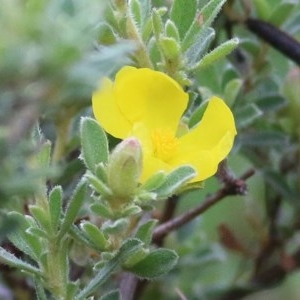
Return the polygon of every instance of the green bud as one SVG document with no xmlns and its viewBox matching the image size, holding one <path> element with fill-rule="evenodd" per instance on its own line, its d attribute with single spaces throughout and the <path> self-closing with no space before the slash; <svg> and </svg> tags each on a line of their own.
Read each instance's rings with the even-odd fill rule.
<svg viewBox="0 0 300 300">
<path fill-rule="evenodd" d="M 159 39 L 159 43 L 162 50 L 165 56 L 168 60 L 173 60 L 176 58 L 178 58 L 181 52 L 179 43 L 173 38 L 169 37 L 162 37 Z"/>
<path fill-rule="evenodd" d="M 135 192 L 138 185 L 142 170 L 142 151 L 140 143 L 136 138 L 128 138 L 117 145 L 110 157 L 109 163 L 107 169 L 107 173 L 108 185 L 111 190 L 113 194 L 113 198 L 119 202 L 124 203 L 131 201 L 134 197 Z"/>
<path fill-rule="evenodd" d="M 160 35 L 163 31 L 163 22 L 161 16 L 158 11 L 157 9 L 153 9 L 152 14 L 152 21 L 153 31 L 156 38 L 157 39 L 158 39 Z"/>
<path fill-rule="evenodd" d="M 137 23 L 140 28 L 142 21 L 141 11 L 142 9 L 141 7 L 141 3 L 137 0 L 129 0 L 128 5 L 131 13 L 134 19 Z"/>
<path fill-rule="evenodd" d="M 178 30 L 174 22 L 170 20 L 167 20 L 166 24 L 165 25 L 165 32 L 166 36 L 174 39 L 178 42 L 180 42 L 180 38 Z"/>
</svg>

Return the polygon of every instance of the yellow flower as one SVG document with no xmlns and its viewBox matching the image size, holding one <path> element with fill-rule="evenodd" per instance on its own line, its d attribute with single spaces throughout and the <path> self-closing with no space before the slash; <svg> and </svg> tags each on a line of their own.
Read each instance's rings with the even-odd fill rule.
<svg viewBox="0 0 300 300">
<path fill-rule="evenodd" d="M 182 165 L 190 165 L 197 170 L 197 175 L 192 181 L 202 181 L 216 173 L 219 162 L 225 158 L 232 148 L 236 131 L 233 115 L 222 99 L 215 97 L 211 98 L 201 121 L 184 135 L 178 136 L 177 131 L 180 124 L 180 120 L 188 104 L 188 96 L 178 83 L 164 73 L 145 68 L 138 69 L 133 67 L 125 66 L 117 74 L 114 82 L 106 78 L 102 82 L 101 86 L 93 95 L 92 100 L 94 115 L 105 131 L 117 138 L 123 139 L 133 135 L 140 140 L 143 151 L 143 171 L 141 181 L 143 182 L 159 170 L 170 171 Z"/>
</svg>

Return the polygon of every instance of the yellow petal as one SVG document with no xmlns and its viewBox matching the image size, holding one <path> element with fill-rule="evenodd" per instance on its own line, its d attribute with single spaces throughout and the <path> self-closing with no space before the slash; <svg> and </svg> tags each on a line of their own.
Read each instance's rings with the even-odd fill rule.
<svg viewBox="0 0 300 300">
<path fill-rule="evenodd" d="M 187 134 L 179 138 L 179 144 L 177 148 L 176 154 L 172 163 L 177 164 L 189 163 L 197 169 L 198 175 L 193 181 L 203 180 L 213 175 L 217 170 L 219 162 L 225 158 L 232 148 L 236 131 L 234 119 L 232 113 L 224 101 L 214 96 L 210 101 L 200 123 Z"/>
<path fill-rule="evenodd" d="M 154 157 L 155 156 L 148 155 L 144 155 L 143 164 L 143 169 L 141 178 L 141 182 L 144 182 L 152 176 L 159 171 L 166 171 L 167 173 L 173 170 L 175 168 L 174 167 L 166 163 L 161 160 Z"/>
<path fill-rule="evenodd" d="M 184 92 L 180 85 L 175 81 L 164 73 L 145 68 L 138 69 L 131 67 L 124 67 L 117 74 L 114 86 L 114 90 L 117 104 L 121 112 L 131 124 L 133 124 L 141 122 L 149 129 L 168 127 L 175 132 L 179 121 L 188 103 L 188 94 Z"/>
<path fill-rule="evenodd" d="M 157 172 L 163 170 L 167 172 L 171 171 L 174 167 L 163 161 L 155 157 L 153 144 L 150 131 L 143 123 L 136 123 L 134 126 L 131 134 L 139 140 L 141 144 L 143 153 L 143 167 L 141 179 L 142 183 Z"/>
<path fill-rule="evenodd" d="M 131 125 L 122 114 L 119 109 L 117 105 L 115 100 L 113 83 L 107 78 L 103 79 L 99 89 L 95 91 L 92 97 L 92 104 L 93 110 L 95 117 L 104 129 L 105 131 L 118 138 L 126 138 L 131 130 Z"/>
</svg>

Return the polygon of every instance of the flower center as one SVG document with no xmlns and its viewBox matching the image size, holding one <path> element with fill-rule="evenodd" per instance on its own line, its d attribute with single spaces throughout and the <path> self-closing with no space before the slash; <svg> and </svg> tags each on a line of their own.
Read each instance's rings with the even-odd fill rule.
<svg viewBox="0 0 300 300">
<path fill-rule="evenodd" d="M 174 134 L 171 130 L 158 128 L 159 129 L 156 129 L 151 132 L 151 136 L 153 147 L 154 156 L 160 159 L 165 162 L 169 162 L 173 155 L 175 151 L 178 144 L 178 141 Z"/>
</svg>

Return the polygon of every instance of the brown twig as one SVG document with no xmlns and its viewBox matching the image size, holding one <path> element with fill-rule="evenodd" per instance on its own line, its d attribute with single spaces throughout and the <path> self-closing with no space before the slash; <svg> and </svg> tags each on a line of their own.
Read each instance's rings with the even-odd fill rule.
<svg viewBox="0 0 300 300">
<path fill-rule="evenodd" d="M 178 200 L 178 195 L 174 195 L 170 197 L 169 197 L 166 202 L 163 213 L 160 219 L 160 224 L 163 224 L 167 222 L 173 218 L 177 206 Z M 157 239 L 155 240 L 155 244 L 159 247 L 161 247 L 163 244 L 164 239 L 163 237 L 159 239 Z"/>
<path fill-rule="evenodd" d="M 299 65 L 300 65 L 300 43 L 295 39 L 286 33 L 276 27 L 270 23 L 261 20 L 249 18 L 245 23 L 249 30 L 257 35 L 262 39 L 271 45 L 276 49 Z"/>
<path fill-rule="evenodd" d="M 128 272 L 124 272 L 121 274 L 120 283 L 120 289 L 119 287 L 121 298 L 123 300 L 129 300 L 134 299 L 134 296 L 136 292 L 137 287 L 139 283 L 139 279 L 133 274 Z"/>
<path fill-rule="evenodd" d="M 174 230 L 184 225 L 189 222 L 193 219 L 200 215 L 222 199 L 230 195 L 244 195 L 246 191 L 246 187 L 245 180 L 254 175 L 254 170 L 250 169 L 243 174 L 240 178 L 234 179 L 231 177 L 226 178 L 224 186 L 220 189 L 214 194 L 207 197 L 205 201 L 197 207 L 190 210 L 169 221 L 162 224 L 155 229 L 153 236 L 153 240 L 156 241 L 165 237 L 169 233 Z"/>
</svg>

